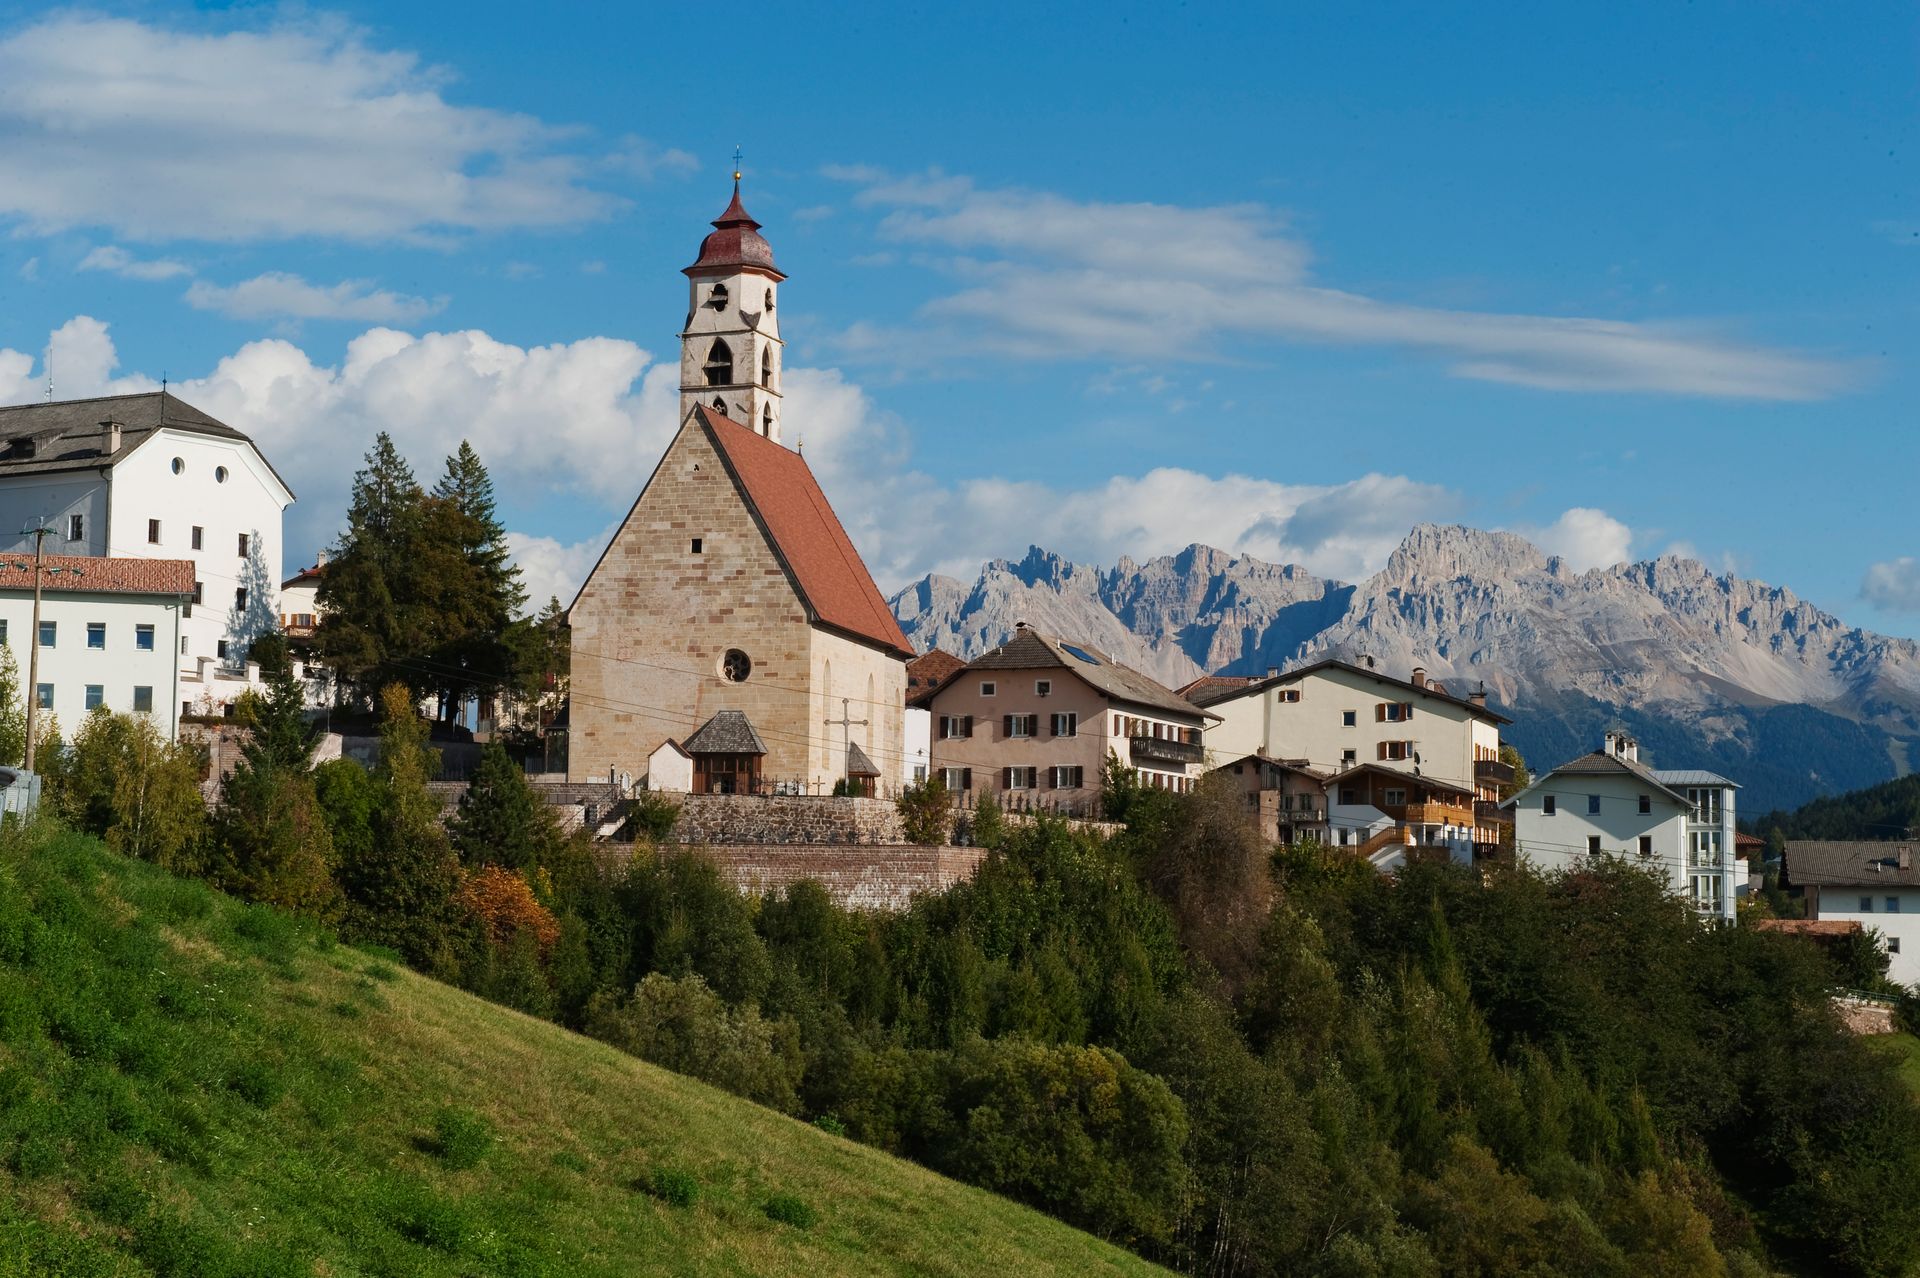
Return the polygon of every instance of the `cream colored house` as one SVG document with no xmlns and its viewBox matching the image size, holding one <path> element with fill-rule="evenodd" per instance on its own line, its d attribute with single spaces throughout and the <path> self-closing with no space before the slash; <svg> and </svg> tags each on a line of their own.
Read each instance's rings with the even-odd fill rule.
<svg viewBox="0 0 1920 1278">
<path fill-rule="evenodd" d="M 740 207 L 737 182 L 733 201 L 690 268 L 690 313 L 683 335 L 682 425 L 568 611 L 572 640 L 569 777 L 646 776 L 669 739 L 693 757 L 689 787 L 696 791 L 819 792 L 879 765 L 893 775 L 902 761 L 906 664 L 914 653 L 802 456 L 779 443 L 779 346 L 773 319 L 780 274 L 766 242 Z"/>
<path fill-rule="evenodd" d="M 1470 843 L 1496 845 L 1506 819 L 1497 808 L 1500 785 L 1512 780 L 1512 769 L 1499 761 L 1500 729 L 1511 720 L 1487 708 L 1481 692 L 1461 698 L 1417 668 L 1405 680 L 1366 665 L 1328 659 L 1244 684 L 1202 682 L 1189 694 L 1194 703 L 1219 717 L 1204 736 L 1208 767 L 1216 768 L 1253 756 L 1290 761 L 1332 776 L 1366 764 L 1414 776 L 1468 795 Z"/>
<path fill-rule="evenodd" d="M 1109 752 L 1136 770 L 1143 785 L 1180 792 L 1190 790 L 1203 770 L 1202 731 L 1212 716 L 1095 647 L 1044 635 L 1022 623 L 1010 640 L 966 665 L 917 701 L 931 713 L 933 775 L 941 777 L 950 791 L 965 796 L 995 795 L 1001 801 L 1091 814 Z"/>
</svg>

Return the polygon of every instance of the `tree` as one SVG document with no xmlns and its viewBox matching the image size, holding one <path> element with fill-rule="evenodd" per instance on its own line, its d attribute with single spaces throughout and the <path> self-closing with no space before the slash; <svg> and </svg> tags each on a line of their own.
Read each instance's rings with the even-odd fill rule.
<svg viewBox="0 0 1920 1278">
<path fill-rule="evenodd" d="M 176 873 L 200 872 L 203 868 L 207 812 L 199 783 L 205 760 L 200 749 L 185 742 L 167 742 L 147 715 L 134 715 L 127 737 L 129 752 L 115 780 L 111 803 L 116 818 L 106 840 L 118 851 L 153 862 Z"/>
<path fill-rule="evenodd" d="M 347 902 L 347 927 L 357 938 L 393 947 L 416 967 L 443 972 L 451 965 L 450 944 L 457 915 L 453 899 L 461 883 L 461 869 L 438 819 L 439 802 L 426 787 L 432 764 L 425 725 L 415 712 L 412 696 L 404 685 L 395 683 L 383 690 L 380 757 L 373 777 L 381 796 L 368 844 L 339 865 L 339 877 Z"/>
<path fill-rule="evenodd" d="M 10 646 L 0 645 L 0 766 L 18 766 L 24 757 L 26 720 L 26 710 L 19 670 Z"/>
<path fill-rule="evenodd" d="M 447 717 L 466 697 L 502 691 L 514 682 L 516 660 L 524 645 L 516 620 L 528 600 L 507 546 L 505 529 L 498 517 L 490 477 L 471 444 L 463 440 L 428 500 L 425 508 L 423 553 L 430 571 L 424 573 L 439 634 L 427 656 Z"/>
<path fill-rule="evenodd" d="M 1514 774 L 1512 781 L 1500 787 L 1500 797 L 1503 802 L 1527 787 L 1531 782 L 1531 776 L 1523 757 L 1515 746 L 1509 743 L 1503 743 L 1499 749 L 1499 761 L 1512 767 Z"/>
<path fill-rule="evenodd" d="M 317 595 L 321 616 L 313 639 L 316 652 L 347 688 L 371 702 L 386 685 L 397 682 L 417 691 L 426 691 L 433 682 L 417 660 L 432 645 L 419 587 L 424 514 L 424 492 L 387 434 L 381 431 L 353 483 L 347 526 L 335 546 Z"/>
<path fill-rule="evenodd" d="M 292 673 L 290 661 L 282 659 L 262 667 L 266 692 L 245 695 L 238 716 L 250 729 L 249 739 L 242 747 L 243 758 L 256 769 L 283 769 L 303 775 L 310 771 L 313 746 L 317 733 L 306 715 L 304 693 Z M 264 638 L 259 646 L 269 646 Z"/>
<path fill-rule="evenodd" d="M 453 847 L 467 866 L 503 866 L 517 870 L 529 870 L 541 863 L 560 836 L 550 810 L 535 793 L 524 774 L 499 743 L 488 743 L 483 749 L 478 764 L 448 828 Z"/>
<path fill-rule="evenodd" d="M 909 843 L 923 845 L 945 844 L 948 839 L 953 815 L 950 796 L 942 779 L 936 776 L 905 786 L 895 803 L 903 821 L 904 836 Z"/>
</svg>

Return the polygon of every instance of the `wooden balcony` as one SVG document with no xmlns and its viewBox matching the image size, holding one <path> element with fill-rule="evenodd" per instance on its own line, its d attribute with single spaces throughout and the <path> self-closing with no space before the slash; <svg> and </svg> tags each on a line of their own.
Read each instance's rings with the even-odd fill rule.
<svg viewBox="0 0 1920 1278">
<path fill-rule="evenodd" d="M 1205 754 L 1204 747 L 1198 742 L 1187 742 L 1149 736 L 1134 736 L 1129 739 L 1131 761 L 1137 764 L 1145 763 L 1161 767 L 1169 765 L 1198 765 L 1204 762 Z"/>
<path fill-rule="evenodd" d="M 1476 800 L 1474 807 L 1474 824 L 1478 827 L 1509 826 L 1514 823 L 1512 813 L 1502 809 L 1498 804 L 1482 800 Z"/>
<path fill-rule="evenodd" d="M 1515 779 L 1515 771 L 1512 765 L 1496 760 L 1477 760 L 1474 765 L 1475 782 L 1491 785 L 1511 785 Z"/>
<path fill-rule="evenodd" d="M 1431 801 L 1401 805 L 1378 805 L 1379 810 L 1404 825 L 1414 826 L 1435 825 L 1449 825 L 1472 828 L 1475 824 L 1474 810 L 1464 805 Z"/>
</svg>

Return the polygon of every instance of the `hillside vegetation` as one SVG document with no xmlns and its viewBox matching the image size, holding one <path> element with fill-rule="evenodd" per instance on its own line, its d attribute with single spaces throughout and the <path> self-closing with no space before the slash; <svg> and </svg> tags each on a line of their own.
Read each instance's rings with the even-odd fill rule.
<svg viewBox="0 0 1920 1278">
<path fill-rule="evenodd" d="M 1816 799 L 1793 811 L 1772 811 L 1752 822 L 1757 833 L 1768 834 L 1776 830 L 1787 839 L 1866 840 L 1912 839 L 1920 836 L 1920 773 L 1838 795 Z"/>
<path fill-rule="evenodd" d="M 326 930 L 111 853 L 91 838 L 41 829 L 0 837 L 0 1274 L 239 1276 L 397 1274 L 1147 1273 L 1152 1266 L 1054 1220 L 413 973 L 331 939 Z"/>
</svg>

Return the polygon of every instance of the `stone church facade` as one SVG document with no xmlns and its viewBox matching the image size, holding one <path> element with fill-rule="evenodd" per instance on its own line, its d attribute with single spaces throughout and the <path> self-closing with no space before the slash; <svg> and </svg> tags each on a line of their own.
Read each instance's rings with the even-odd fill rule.
<svg viewBox="0 0 1920 1278">
<path fill-rule="evenodd" d="M 821 789 L 871 770 L 897 776 L 903 747 L 906 664 L 913 651 L 803 458 L 781 444 L 781 351 L 775 318 L 780 274 L 767 244 L 741 206 L 737 182 L 733 200 L 689 269 L 690 309 L 682 340 L 681 427 L 571 607 L 570 777 L 647 776 L 650 758 L 669 746 L 693 754 L 695 791 Z"/>
</svg>

